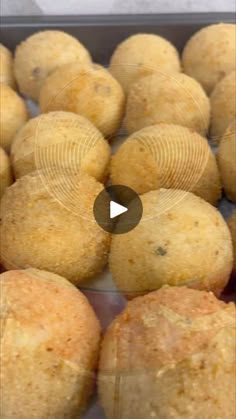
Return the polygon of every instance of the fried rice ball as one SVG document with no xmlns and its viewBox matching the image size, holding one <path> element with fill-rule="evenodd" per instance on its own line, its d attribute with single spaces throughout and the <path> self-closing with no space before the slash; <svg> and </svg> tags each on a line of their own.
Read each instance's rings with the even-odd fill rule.
<svg viewBox="0 0 236 419">
<path fill-rule="evenodd" d="M 5 84 L 0 83 L 0 119 L 1 123 L 0 132 L 0 146 L 7 151 L 9 151 L 11 144 L 16 133 L 25 123 L 29 117 L 27 108 L 23 100 L 12 88 Z"/>
<path fill-rule="evenodd" d="M 16 86 L 13 68 L 13 57 L 11 51 L 4 46 L 5 45 L 0 44 L 0 83 L 4 83 L 8 85 L 12 88 L 14 89 Z"/>
<path fill-rule="evenodd" d="M 201 86 L 197 81 L 184 74 L 178 73 L 174 75 L 169 75 L 153 74 L 142 79 L 138 82 L 132 85 L 130 89 L 127 101 L 126 114 L 124 124 L 130 134 L 150 125 L 155 125 L 161 122 L 185 126 L 198 132 L 203 135 L 207 133 L 210 117 L 210 105 L 209 100 Z"/>
<path fill-rule="evenodd" d="M 217 144 L 220 140 L 225 131 L 232 121 L 233 122 L 236 118 L 236 71 L 233 71 L 220 81 L 216 86 L 212 93 L 210 98 L 211 106 L 211 132 L 212 141 Z"/>
<path fill-rule="evenodd" d="M 232 201 L 236 203 L 236 119 L 230 125 L 225 132 L 221 140 L 218 151 L 218 162 L 221 176 L 224 190 L 227 197 Z"/>
<path fill-rule="evenodd" d="M 30 267 L 47 270 L 62 276 L 77 285 L 101 272 L 107 261 L 110 244 L 110 235 L 101 229 L 94 220 L 93 207 L 96 196 L 102 191 L 104 186 L 88 175 L 81 173 L 75 176 L 63 172 L 59 174 L 53 171 L 51 178 L 39 172 L 34 172 L 19 179 L 7 189 L 1 201 L 1 225 L 0 229 L 1 243 L 1 263 L 7 269 L 23 269 Z"/>
<path fill-rule="evenodd" d="M 48 169 L 53 166 L 59 169 L 68 167 L 77 172 L 81 169 L 101 182 L 107 173 L 110 156 L 110 148 L 107 142 L 102 135 L 91 122 L 82 116 L 74 114 L 70 112 L 57 111 L 41 115 L 28 121 L 17 134 L 13 142 L 11 149 L 11 156 L 15 177 L 17 178 L 38 169 Z"/>
<path fill-rule="evenodd" d="M 158 189 L 158 187 L 169 189 L 169 188 L 185 190 L 192 192 L 215 205 L 221 196 L 221 186 L 220 179 L 215 157 L 210 148 L 206 139 L 202 137 L 197 133 L 178 125 L 159 124 L 154 126 L 147 127 L 131 135 L 121 146 L 113 157 L 111 167 L 111 178 L 113 184 L 121 185 L 125 185 L 132 188 L 139 194 Z"/>
<path fill-rule="evenodd" d="M 195 33 L 190 39 L 185 46 L 182 57 L 182 62 L 185 73 L 194 78 L 202 85 L 207 93 L 210 94 L 217 83 L 226 75 L 236 68 L 235 56 L 236 52 L 236 24 L 229 24 L 221 23 L 208 26 Z"/>
<path fill-rule="evenodd" d="M 42 112 L 47 112 L 59 110 L 69 111 L 80 114 L 86 117 L 106 136 L 110 136 L 120 127 L 124 109 L 124 104 L 125 100 L 123 90 L 119 84 L 106 69 L 99 65 L 87 66 L 82 66 L 78 63 L 62 66 L 50 75 L 43 84 L 40 94 L 40 107 Z"/>
<path fill-rule="evenodd" d="M 228 225 L 231 235 L 233 244 L 234 256 L 234 269 L 236 269 L 236 209 L 231 216 L 228 221 Z"/>
<path fill-rule="evenodd" d="M 132 83 L 136 82 L 141 78 L 156 72 L 171 73 L 180 72 L 181 68 L 178 52 L 174 46 L 166 39 L 157 35 L 151 34 L 136 34 L 129 37 L 117 46 L 111 58 L 109 70 L 115 78 L 119 81 L 125 92 L 127 94 Z"/>
<path fill-rule="evenodd" d="M 5 151 L 0 147 L 0 200 L 6 188 L 11 185 L 12 181 L 12 176 L 9 158 Z"/>
<path fill-rule="evenodd" d="M 100 326 L 93 310 L 84 295 L 65 279 L 59 276 L 48 272 L 34 269 L 6 272 L 0 275 L 1 285 L 1 412 L 3 419 L 18 418 L 44 419 L 46 418 L 59 419 L 80 417 L 93 390 L 95 370 L 98 356 L 100 337 Z"/>
<path fill-rule="evenodd" d="M 38 32 L 30 36 L 16 48 L 14 63 L 14 68 L 16 79 L 18 83 L 20 91 L 25 95 L 38 102 L 39 94 L 42 84 L 47 76 L 57 68 L 63 65 L 75 62 L 79 64 L 89 64 L 92 62 L 88 50 L 74 37 L 62 31 L 52 30 Z"/>
<path fill-rule="evenodd" d="M 160 189 L 160 191 L 152 191 L 140 196 L 143 206 L 143 216 L 136 228 L 126 234 L 113 236 L 112 240 L 110 258 L 110 268 L 116 287 L 125 294 L 128 299 L 160 288 L 164 285 L 179 286 L 186 285 L 192 288 L 212 291 L 218 296 L 227 283 L 232 269 L 233 259 L 232 243 L 228 227 L 218 210 L 202 199 L 189 192 L 170 189 Z"/>
<path fill-rule="evenodd" d="M 171 418 L 175 419 L 212 418 L 234 418 L 236 398 L 235 352 L 236 348 L 235 331 L 235 307 L 233 303 L 227 304 L 215 298 L 213 294 L 208 292 L 193 290 L 183 287 L 163 287 L 162 289 L 129 302 L 125 309 L 113 322 L 106 333 L 102 346 L 99 373 L 99 391 L 101 403 L 105 411 L 107 419 L 118 417 L 125 419 L 149 419 L 158 418 L 162 419 Z"/>
</svg>

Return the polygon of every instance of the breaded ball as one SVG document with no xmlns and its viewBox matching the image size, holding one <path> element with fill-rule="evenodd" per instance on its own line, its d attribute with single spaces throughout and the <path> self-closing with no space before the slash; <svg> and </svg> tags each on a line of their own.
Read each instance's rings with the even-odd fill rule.
<svg viewBox="0 0 236 419">
<path fill-rule="evenodd" d="M 171 73 L 180 72 L 180 62 L 178 52 L 174 46 L 166 39 L 157 35 L 151 34 L 136 34 L 129 37 L 117 46 L 111 58 L 109 70 L 115 78 L 119 81 L 125 92 L 127 94 L 132 83 L 136 82 L 141 78 L 156 72 Z"/>
<path fill-rule="evenodd" d="M 41 115 L 28 121 L 17 134 L 13 142 L 11 149 L 11 157 L 14 171 L 16 178 L 24 175 L 37 169 L 49 170 L 53 167 L 59 168 L 68 168 L 75 172 L 82 170 L 99 180 L 104 180 L 108 167 L 110 156 L 110 148 L 108 143 L 94 125 L 88 120 L 82 116 L 74 114 L 70 112 L 57 111 Z"/>
<path fill-rule="evenodd" d="M 13 69 L 13 57 L 11 51 L 4 46 L 5 45 L 0 44 L 0 83 L 4 83 L 8 85 L 12 88 L 14 89 L 15 87 L 15 81 Z"/>
<path fill-rule="evenodd" d="M 112 183 L 116 185 L 122 184 L 132 188 L 139 194 L 158 189 L 158 187 L 186 190 L 192 192 L 215 205 L 221 196 L 221 186 L 220 179 L 215 157 L 210 148 L 206 139 L 202 137 L 197 133 L 178 125 L 159 124 L 145 128 L 131 135 L 121 146 L 113 157 L 111 167 L 111 175 Z"/>
<path fill-rule="evenodd" d="M 210 98 L 211 108 L 211 135 L 213 143 L 218 143 L 227 128 L 236 118 L 236 71 L 234 71 L 221 80 L 216 86 L 212 93 Z"/>
<path fill-rule="evenodd" d="M 76 176 L 68 175 L 62 171 L 61 175 L 52 171 L 53 181 L 42 173 L 36 172 L 22 177 L 7 189 L 1 201 L 1 226 L 0 230 L 1 242 L 1 257 L 2 265 L 7 269 L 23 269 L 29 267 L 47 270 L 65 277 L 76 285 L 102 271 L 107 261 L 110 244 L 110 235 L 101 229 L 95 221 L 93 214 L 93 207 L 95 199 L 104 187 L 90 176 L 81 173 Z"/>
<path fill-rule="evenodd" d="M 186 285 L 192 288 L 203 290 L 209 290 L 219 295 L 228 281 L 231 272 L 233 260 L 233 254 L 231 238 L 227 225 L 218 210 L 202 199 L 189 192 L 170 189 L 160 189 L 160 191 L 152 191 L 140 196 L 143 206 L 143 216 L 136 228 L 126 234 L 113 236 L 111 245 L 110 268 L 113 279 L 118 288 L 129 298 L 135 297 L 160 288 L 164 285 L 179 286 Z"/>
<path fill-rule="evenodd" d="M 165 287 L 160 290 L 138 298 L 129 303 L 122 313 L 113 322 L 106 333 L 102 346 L 99 373 L 99 391 L 101 403 L 105 411 L 107 419 L 118 417 L 125 419 L 172 419 L 221 418 L 234 418 L 236 399 L 235 353 L 236 349 L 235 331 L 235 309 L 234 304 L 227 304 L 216 299 L 212 293 L 194 290 L 183 287 Z"/>
<path fill-rule="evenodd" d="M 28 111 L 26 106 L 23 100 L 12 88 L 5 84 L 0 84 L 0 119 L 1 123 L 0 132 L 0 146 L 7 151 L 9 150 L 15 134 L 25 123 L 28 119 Z"/>
<path fill-rule="evenodd" d="M 9 158 L 5 151 L 0 147 L 0 200 L 6 188 L 11 185 L 12 181 L 12 176 Z"/>
<path fill-rule="evenodd" d="M 59 110 L 69 111 L 80 114 L 86 117 L 106 136 L 112 135 L 120 126 L 123 115 L 125 98 L 121 87 L 118 83 L 106 69 L 98 65 L 88 66 L 82 66 L 78 63 L 62 66 L 50 75 L 43 84 L 40 94 L 40 107 L 42 112 L 47 112 Z"/>
<path fill-rule="evenodd" d="M 21 92 L 25 95 L 37 101 L 39 97 L 40 88 L 47 76 L 57 68 L 63 65 L 75 62 L 79 64 L 87 64 L 91 63 L 91 58 L 87 49 L 74 37 L 62 31 L 52 30 L 42 31 L 34 34 L 29 37 L 16 48 L 14 64 L 15 75 Z"/>
<path fill-rule="evenodd" d="M 221 23 L 205 27 L 193 35 L 187 43 L 184 49 L 182 59 L 183 68 L 186 73 L 197 80 L 204 88 L 209 95 L 215 86 L 223 77 L 236 68 L 235 56 L 236 52 L 236 28 L 235 24 L 229 24 Z"/>
<path fill-rule="evenodd" d="M 217 155 L 219 167 L 224 190 L 226 195 L 231 201 L 236 202 L 236 121 L 233 121 L 227 129 L 224 134 L 221 140 L 218 151 L 218 157 Z"/>
<path fill-rule="evenodd" d="M 98 355 L 100 338 L 100 326 L 93 310 L 84 295 L 65 279 L 59 276 L 48 272 L 35 269 L 6 272 L 0 275 L 1 288 L 1 414 L 3 419 L 19 418 L 46 419 L 44 418 L 59 419 L 80 417 L 93 390 L 94 378 Z"/>
<path fill-rule="evenodd" d="M 228 225 L 231 235 L 233 244 L 234 256 L 234 269 L 236 269 L 236 212 L 235 210 L 231 216 L 228 221 Z"/>
<path fill-rule="evenodd" d="M 154 125 L 162 122 L 167 123 L 185 126 L 204 135 L 206 134 L 208 129 L 210 116 L 210 107 L 209 100 L 201 86 L 197 81 L 184 74 L 178 73 L 174 75 L 163 75 L 158 73 L 146 77 L 131 86 L 127 101 L 126 114 L 124 124 L 130 134 L 147 126 Z"/>
</svg>

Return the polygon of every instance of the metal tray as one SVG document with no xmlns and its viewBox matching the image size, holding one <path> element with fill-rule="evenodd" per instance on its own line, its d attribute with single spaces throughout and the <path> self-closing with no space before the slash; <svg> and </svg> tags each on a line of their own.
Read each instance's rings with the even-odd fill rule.
<svg viewBox="0 0 236 419">
<path fill-rule="evenodd" d="M 93 60 L 103 65 L 107 65 L 114 49 L 122 40 L 131 35 L 140 32 L 157 34 L 163 36 L 173 43 L 178 49 L 180 53 L 184 45 L 191 35 L 202 27 L 218 22 L 235 23 L 235 14 L 230 13 L 199 13 L 144 15 L 76 16 L 1 17 L 0 41 L 5 45 L 12 50 L 23 40 L 31 34 L 41 30 L 52 29 L 56 29 L 63 30 L 78 38 L 91 52 Z M 119 313 L 125 304 L 123 297 L 117 292 L 112 282 L 112 279 L 108 271 L 96 278 L 83 290 L 92 304 L 99 317 L 104 330 L 118 312 Z M 94 397 L 87 412 L 83 419 L 104 419 L 104 415 Z M 231 212 L 234 205 L 223 199 L 219 206 L 222 213 L 227 217 Z M 33 103 L 28 103 L 30 109 L 32 114 L 37 113 L 37 109 Z"/>
<path fill-rule="evenodd" d="M 1 42 L 11 49 L 14 49 L 17 44 L 34 32 L 45 29 L 58 29 L 63 30 L 80 39 L 90 51 L 95 61 L 104 64 L 108 62 L 112 52 L 118 43 L 130 35 L 138 32 L 153 33 L 166 37 L 180 50 L 191 35 L 202 27 L 214 23 L 220 22 L 235 23 L 235 13 L 203 13 L 169 14 L 138 15 L 82 16 L 59 16 L 19 17 L 1 17 Z"/>
</svg>

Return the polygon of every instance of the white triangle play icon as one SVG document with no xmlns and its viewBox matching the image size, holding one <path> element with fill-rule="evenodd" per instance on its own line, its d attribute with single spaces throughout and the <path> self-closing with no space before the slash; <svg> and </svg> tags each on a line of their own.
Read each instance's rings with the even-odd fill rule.
<svg viewBox="0 0 236 419">
<path fill-rule="evenodd" d="M 110 201 L 110 218 L 112 219 L 128 211 L 129 210 L 125 207 L 113 201 Z"/>
</svg>

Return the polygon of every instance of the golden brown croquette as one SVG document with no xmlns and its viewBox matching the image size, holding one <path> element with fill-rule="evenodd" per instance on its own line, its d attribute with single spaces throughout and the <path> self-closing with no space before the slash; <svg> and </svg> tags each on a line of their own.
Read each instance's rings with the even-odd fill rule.
<svg viewBox="0 0 236 419">
<path fill-rule="evenodd" d="M 22 98 L 10 87 L 6 84 L 1 83 L 0 86 L 0 118 L 1 122 L 0 133 L 0 146 L 9 152 L 12 141 L 15 135 L 20 128 L 25 124 L 29 117 L 27 108 Z"/>
<path fill-rule="evenodd" d="M 40 108 L 42 112 L 47 112 L 61 110 L 77 113 L 87 118 L 107 137 L 115 133 L 120 126 L 123 115 L 125 98 L 122 88 L 119 84 L 106 69 L 98 65 L 88 66 L 83 66 L 78 63 L 62 66 L 50 75 L 43 84 L 40 94 Z"/>
<path fill-rule="evenodd" d="M 210 107 L 209 100 L 200 84 L 195 80 L 184 74 L 179 73 L 166 75 L 156 73 L 142 79 L 131 87 L 128 96 L 124 124 L 130 134 L 147 126 L 155 125 L 161 123 L 167 123 L 185 126 L 198 132 L 203 135 L 207 134 L 210 118 Z"/>
<path fill-rule="evenodd" d="M 228 281 L 232 269 L 233 259 L 232 243 L 229 230 L 226 223 L 218 210 L 202 199 L 189 192 L 170 189 L 163 189 L 140 195 L 143 206 L 143 216 L 136 228 L 126 234 L 112 236 L 110 259 L 110 268 L 114 282 L 120 291 L 130 298 L 161 288 L 164 284 L 176 286 L 186 285 L 196 289 L 213 291 L 216 295 L 220 295 Z"/>
<path fill-rule="evenodd" d="M 141 129 L 130 136 L 121 146 L 112 158 L 111 169 L 111 177 L 113 184 L 122 184 L 130 187 L 140 194 L 153 190 L 157 190 L 159 187 L 186 190 L 194 193 L 214 205 L 216 205 L 221 195 L 221 186 L 220 179 L 215 157 L 208 144 L 207 140 L 197 133 L 185 127 L 171 124 L 160 124 Z"/>
<path fill-rule="evenodd" d="M 179 57 L 177 50 L 169 41 L 162 37 L 152 34 L 136 34 L 129 37 L 117 46 L 111 58 L 109 70 L 122 86 L 126 94 L 127 94 L 132 84 L 143 77 L 157 72 L 168 73 L 173 73 L 180 72 L 181 69 Z"/>
<path fill-rule="evenodd" d="M 182 61 L 184 72 L 197 80 L 204 88 L 207 93 L 210 94 L 218 82 L 226 75 L 236 68 L 235 56 L 236 52 L 236 24 L 231 24 L 221 23 L 208 26 L 195 33 L 188 41 L 185 46 L 182 57 Z"/>
<path fill-rule="evenodd" d="M 42 84 L 49 74 L 53 72 L 57 68 L 65 64 L 76 62 L 80 64 L 91 64 L 91 58 L 87 49 L 74 37 L 62 31 L 54 30 L 47 30 L 45 31 L 37 32 L 27 38 L 27 39 L 17 46 L 15 54 L 14 65 L 15 74 L 20 91 L 25 95 L 37 101 Z"/>
<path fill-rule="evenodd" d="M 94 200 L 102 189 L 103 185 L 99 183 L 93 178 L 83 173 L 72 176 L 63 171 L 59 174 L 53 171 L 53 180 L 40 172 L 36 172 L 22 177 L 7 189 L 1 201 L 1 225 L 0 229 L 1 241 L 1 262 L 6 269 L 21 269 L 32 267 L 49 271 L 65 277 L 76 285 L 102 271 L 107 261 L 110 244 L 110 235 L 101 229 L 95 221 L 93 213 Z"/>
<path fill-rule="evenodd" d="M 11 158 L 16 179 L 37 169 L 48 170 L 54 166 L 59 170 L 62 168 L 67 168 L 75 173 L 81 170 L 94 177 L 99 181 L 103 181 L 107 173 L 110 157 L 110 148 L 108 143 L 103 136 L 91 122 L 82 116 L 69 112 L 58 111 L 40 115 L 28 121 L 17 134 L 14 139 L 11 149 Z"/>
<path fill-rule="evenodd" d="M 170 418 L 177 419 L 229 417 L 233 419 L 235 411 L 236 397 L 235 388 L 236 384 L 235 363 L 236 342 L 235 337 L 235 304 L 227 304 L 215 298 L 212 293 L 194 290 L 183 287 L 165 287 L 160 290 L 135 299 L 129 303 L 124 310 L 113 322 L 106 333 L 102 346 L 99 373 L 99 390 L 100 400 L 105 412 L 107 419 L 111 419 L 118 416 L 123 419 L 141 419 Z"/>
<path fill-rule="evenodd" d="M 35 269 L 28 269 L 24 271 L 9 271 L 0 275 L 1 287 L 1 383 L 1 413 L 5 419 L 9 419 L 14 417 L 21 418 L 44 419 L 48 417 L 56 419 L 81 417 L 82 412 L 93 389 L 95 371 L 98 356 L 100 336 L 100 325 L 94 313 L 85 296 L 64 278 L 48 272 Z"/>
</svg>

